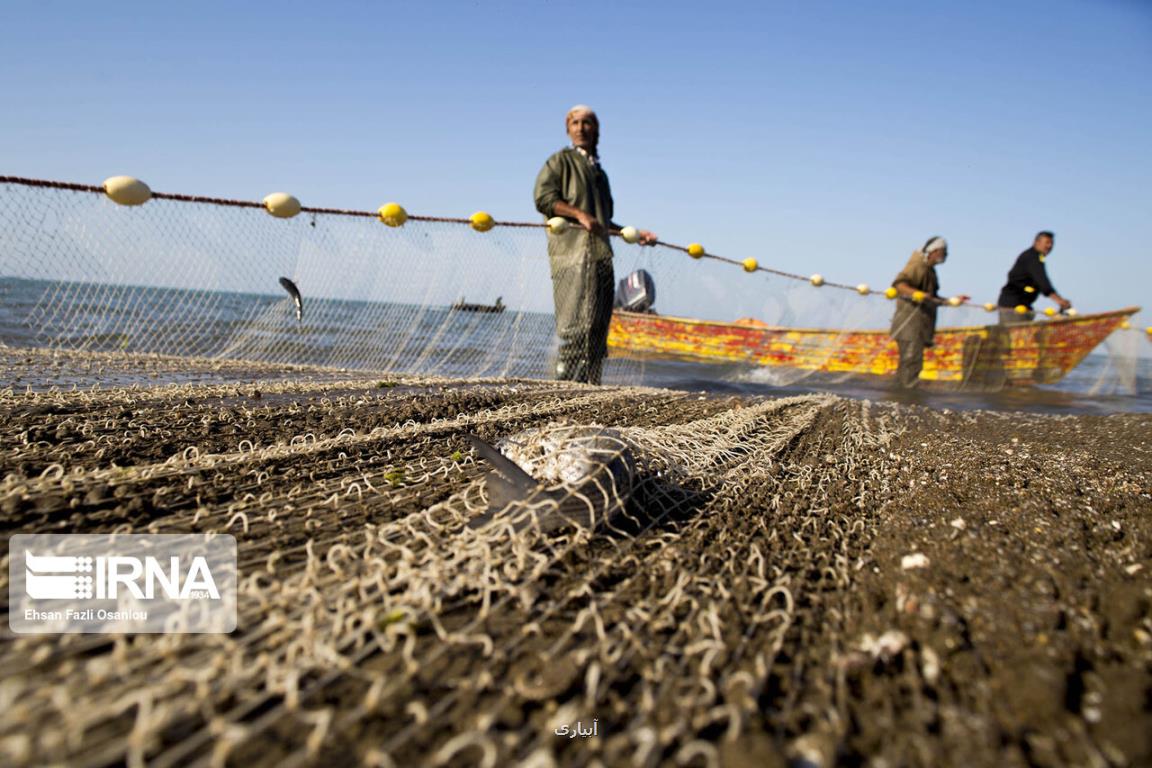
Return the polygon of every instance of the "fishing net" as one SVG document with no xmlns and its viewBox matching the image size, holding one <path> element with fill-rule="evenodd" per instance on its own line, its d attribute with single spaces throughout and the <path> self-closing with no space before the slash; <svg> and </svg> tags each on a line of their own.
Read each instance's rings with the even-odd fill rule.
<svg viewBox="0 0 1152 768">
<path fill-rule="evenodd" d="M 824 664 L 806 653 L 796 623 L 834 627 L 839 620 L 830 586 L 847 583 L 875 520 L 875 495 L 888 487 L 890 426 L 870 405 L 821 396 L 738 402 L 662 390 L 577 387 L 547 382 L 469 383 L 422 377 L 396 380 L 275 380 L 276 366 L 258 366 L 248 376 L 270 373 L 258 392 L 232 384 L 0 395 L 7 412 L 0 463 L 5 521 L 12 530 L 231 533 L 238 540 L 239 622 L 232 635 L 21 636 L 0 650 L 0 750 L 6 762 L 302 765 L 339 756 L 372 765 L 582 764 L 590 749 L 608 764 L 715 761 L 719 735 L 734 740 L 763 726 L 759 700 L 798 663 Z M 485 509 L 489 466 L 473 454 L 466 438 L 563 439 L 571 424 L 611 424 L 633 462 L 630 485 L 616 487 L 628 512 L 611 525 L 574 526 L 554 533 L 500 521 L 474 529 L 467 524 Z M 555 735 L 561 724 L 594 721 L 598 739 L 575 741 Z M 801 704 L 786 706 L 794 737 L 808 730 Z"/>
<path fill-rule="evenodd" d="M 0 341 L 9 345 L 110 352 L 140 352 L 428 375 L 553 377 L 558 347 L 545 230 L 541 225 L 499 223 L 489 232 L 475 232 L 465 221 L 412 216 L 405 226 L 392 229 L 365 212 L 307 209 L 292 219 L 275 219 L 254 203 L 162 195 L 134 208 L 114 204 L 99 188 L 7 178 L 0 181 Z M 849 377 L 891 376 L 897 368 L 896 344 L 888 334 L 894 303 L 870 290 L 729 259 L 662 244 L 649 249 L 614 238 L 616 280 L 642 268 L 656 278 L 656 313 L 616 312 L 611 322 L 604 382 L 630 384 L 677 379 L 743 380 L 785 387 L 810 378 L 831 384 Z M 936 346 L 924 354 L 924 377 L 948 386 L 993 389 L 1013 383 L 1048 383 L 1060 379 L 1124 319 L 1117 314 L 1077 322 L 1035 322 L 1009 331 L 996 325 L 996 314 L 968 305 L 940 308 L 940 326 L 962 326 L 959 332 L 938 335 Z M 300 307 L 282 287 L 281 278 L 300 293 Z"/>
<path fill-rule="evenodd" d="M 989 720 L 980 703 L 950 697 L 964 679 L 932 688 L 934 651 L 884 631 L 866 603 L 913 605 L 907 587 L 862 595 L 858 586 L 884 566 L 872 546 L 894 520 L 919 519 L 943 504 L 979 506 L 977 493 L 949 498 L 950 450 L 988 455 L 995 440 L 939 440 L 966 421 L 932 424 L 913 445 L 897 445 L 916 410 L 817 395 L 767 400 L 634 388 L 657 365 L 711 365 L 708 376 L 840 377 L 892 362 L 858 331 L 888 327 L 892 303 L 844 288 L 687 256 L 678 248 L 617 246 L 617 276 L 641 266 L 657 277 L 659 313 L 619 323 L 605 379 L 621 385 L 593 388 L 550 382 L 554 330 L 543 230 L 509 226 L 480 234 L 457 222 L 413 220 L 400 230 L 349 212 L 307 212 L 284 222 L 251 206 L 159 197 L 138 208 L 119 208 L 93 190 L 4 182 L 0 186 L 4 348 L 0 348 L 0 510 L 8 532 L 226 533 L 237 537 L 238 630 L 226 635 L 33 635 L 8 638 L 0 648 L 0 758 L 4 764 L 299 765 L 357 762 L 366 765 L 721 765 L 748 759 L 828 765 L 851 746 L 854 763 L 888 748 L 892 764 L 921 763 L 937 721 L 905 736 L 883 719 L 909 697 L 940 697 L 946 709 Z M 470 525 L 492 509 L 492 465 L 475 454 L 470 437 L 526 444 L 601 426 L 613 429 L 630 458 L 629 482 L 568 488 L 548 481 L 548 495 L 528 501 L 525 518 L 496 514 L 488 525 Z M 1117 520 L 1146 477 L 1077 463 L 1075 451 L 1057 459 L 1079 484 L 1106 477 Z M 694 316 L 701 297 L 723 297 L 729 318 L 756 322 L 689 333 L 669 319 Z M 572 499 L 606 515 L 553 530 L 540 521 Z M 869 709 L 878 711 L 882 746 L 846 739 Z M 453 312 L 457 300 L 490 304 L 498 296 L 504 313 Z M 869 705 L 873 666 L 892 678 L 876 706 Z M 757 323 L 822 329 L 819 334 L 767 334 Z M 302 320 L 278 278 L 289 277 L 304 296 Z M 998 732 L 1015 750 L 1032 731 L 1022 726 Z M 978 358 L 990 330 L 985 333 L 954 353 Z M 1022 452 L 1023 483 L 1045 475 Z M 547 451 L 519 457 L 544 476 Z M 15 564 L 7 549 L 0 563 L 0 583 Z M 1011 434 L 1036 423 L 1015 415 Z M 997 516 L 1017 498 L 995 498 Z M 982 489 L 998 493 L 1000 474 Z"/>
<path fill-rule="evenodd" d="M 555 348 L 551 282 L 542 228 L 500 227 L 483 235 L 457 223 L 413 220 L 398 230 L 354 213 L 304 213 L 291 220 L 274 219 L 258 208 L 160 198 L 137 208 L 122 207 L 93 192 L 0 183 L 0 274 L 6 318 L 3 341 L 9 344 L 98 351 L 145 352 L 415 373 L 478 376 L 549 376 Z M 636 364 L 623 360 L 609 362 L 608 380 L 636 380 Z M 617 272 L 624 274 L 645 259 L 636 248 L 618 248 Z M 300 290 L 303 313 L 298 322 L 293 301 L 277 280 L 287 276 Z M 498 298 L 506 312 L 452 311 L 456 302 L 494 306 Z"/>
</svg>

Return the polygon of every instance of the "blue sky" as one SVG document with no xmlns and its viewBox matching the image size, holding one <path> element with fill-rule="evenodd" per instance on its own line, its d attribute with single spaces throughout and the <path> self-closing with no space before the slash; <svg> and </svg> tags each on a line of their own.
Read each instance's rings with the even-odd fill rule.
<svg viewBox="0 0 1152 768">
<path fill-rule="evenodd" d="M 603 118 L 602 155 L 616 194 L 618 221 L 650 228 L 674 243 L 703 242 L 712 252 L 850 283 L 887 284 L 913 249 L 934 233 L 949 237 L 952 257 L 940 271 L 945 290 L 993 301 L 1012 261 L 1040 228 L 1058 232 L 1049 271 L 1055 285 L 1084 312 L 1141 304 L 1152 308 L 1152 255 L 1147 231 L 1152 211 L 1152 3 L 1139 0 L 849 1 L 679 2 L 230 3 L 7 3 L 0 11 L 0 173 L 93 183 L 120 172 L 142 177 L 158 190 L 257 199 L 274 190 L 290 191 L 310 205 L 371 209 L 398 199 L 413 213 L 466 215 L 482 207 L 499 219 L 535 220 L 530 188 L 544 157 L 564 144 L 563 112 L 575 102 L 592 103 Z M 702 295 L 698 315 L 726 320 L 732 306 L 744 306 L 749 283 L 736 273 L 726 279 L 733 296 Z"/>
</svg>

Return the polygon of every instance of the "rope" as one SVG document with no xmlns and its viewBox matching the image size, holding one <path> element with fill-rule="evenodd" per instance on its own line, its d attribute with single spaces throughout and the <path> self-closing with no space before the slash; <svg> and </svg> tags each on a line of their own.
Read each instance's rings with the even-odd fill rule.
<svg viewBox="0 0 1152 768">
<path fill-rule="evenodd" d="M 293 222 L 260 212 L 262 203 L 221 198 L 148 192 L 161 202 L 132 207 L 109 205 L 104 187 L 3 175 L 0 179 L 0 303 L 4 305 L 3 342 L 14 346 L 235 359 L 412 374 L 552 378 L 557 354 L 552 272 L 538 223 L 498 222 L 487 232 L 488 214 L 471 218 L 409 216 L 407 227 L 379 226 L 376 212 L 300 206 L 312 218 Z M 891 373 L 897 361 L 889 333 L 891 310 L 844 283 L 820 280 L 835 293 L 813 293 L 814 279 L 747 260 L 741 262 L 691 246 L 659 241 L 655 247 L 617 247 L 612 262 L 617 278 L 637 268 L 659 269 L 663 315 L 612 319 L 604 383 L 641 384 L 653 356 L 756 365 L 772 384 L 788 386 L 817 372 L 835 376 Z M 771 333 L 759 333 L 752 323 L 686 320 L 669 326 L 662 318 L 696 305 L 700 288 L 710 288 L 685 258 L 668 258 L 662 248 L 784 278 L 759 286 L 744 312 L 775 326 Z M 969 334 L 954 334 L 926 359 L 926 377 L 968 381 L 965 371 L 982 370 L 1003 357 L 981 317 L 973 319 Z M 1107 332 L 1074 330 L 1079 336 L 1051 349 L 1026 334 L 1017 334 L 1011 353 L 1031 368 L 1066 371 L 1076 364 L 1073 354 L 1098 344 Z M 502 295 L 506 311 L 493 314 L 452 310 L 453 304 L 477 304 L 483 306 Z M 276 282 L 289 276 L 303 295 L 302 319 Z"/>
<path fill-rule="evenodd" d="M 750 272 L 761 272 L 792 280 L 869 296 L 895 298 L 872 290 L 862 291 L 862 286 L 826 280 L 815 275 L 807 276 L 757 264 L 750 267 L 747 260 L 741 261 L 706 252 L 696 258 L 704 258 L 743 268 Z M 260 202 L 182 194 L 153 192 L 152 198 L 237 208 L 265 208 L 264 204 Z M 8 176 L 0 176 L 0 183 L 94 193 L 105 193 L 103 187 L 76 183 Z M 378 219 L 378 212 L 356 210 L 301 206 L 300 212 L 305 213 Z M 995 307 L 995 301 L 982 304 L 970 300 L 957 302 L 929 295 L 920 302 L 946 307 L 979 307 L 992 312 Z M 468 218 L 409 214 L 407 220 L 420 222 L 471 225 L 472 221 Z M 493 227 L 532 229 L 546 228 L 547 224 L 531 222 L 503 221 L 493 221 Z M 689 247 L 665 241 L 658 241 L 654 244 L 690 255 Z M 610 230 L 612 236 L 621 237 L 621 230 Z M 904 300 L 912 300 L 905 297 L 899 297 Z"/>
</svg>

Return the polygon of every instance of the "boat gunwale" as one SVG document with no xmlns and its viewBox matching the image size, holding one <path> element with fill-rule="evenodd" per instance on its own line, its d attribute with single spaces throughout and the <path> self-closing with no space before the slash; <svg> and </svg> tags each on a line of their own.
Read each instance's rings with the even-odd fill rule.
<svg viewBox="0 0 1152 768">
<path fill-rule="evenodd" d="M 613 314 L 633 318 L 647 318 L 672 321 L 683 324 L 694 324 L 752 331 L 761 333 L 772 332 L 819 334 L 878 334 L 888 336 L 891 332 L 881 329 L 868 329 L 802 328 L 786 326 L 765 326 L 743 325 L 729 321 L 704 320 L 670 315 L 661 315 L 615 310 Z M 1050 324 L 1055 325 L 1074 324 L 1101 318 L 1120 316 L 1131 316 L 1141 311 L 1141 307 L 1136 306 L 1120 309 L 1071 317 L 1063 316 L 1048 318 L 1046 315 L 1042 325 L 1031 327 L 1046 327 Z M 982 331 L 997 322 L 982 325 L 960 326 L 949 326 L 936 329 L 935 334 L 950 333 L 969 333 Z M 1031 321 L 1016 326 L 1007 325 L 1008 328 L 1033 325 Z"/>
</svg>

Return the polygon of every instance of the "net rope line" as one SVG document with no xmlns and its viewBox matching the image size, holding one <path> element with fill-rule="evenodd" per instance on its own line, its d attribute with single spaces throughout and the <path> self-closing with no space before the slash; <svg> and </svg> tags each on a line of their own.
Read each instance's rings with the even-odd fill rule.
<svg viewBox="0 0 1152 768">
<path fill-rule="evenodd" d="M 104 187 L 94 185 L 10 176 L 0 176 L 0 182 L 35 187 L 67 190 L 105 195 Z M 254 209 L 265 209 L 264 203 L 206 196 L 153 192 L 152 197 L 165 200 Z M 707 258 L 743 268 L 747 271 L 758 271 L 803 283 L 812 283 L 813 277 L 757 264 L 752 270 L 748 270 L 745 262 L 705 252 L 696 258 Z M 323 207 L 301 206 L 302 213 L 374 218 L 380 217 L 376 212 Z M 408 219 L 415 221 L 472 225 L 469 218 L 436 216 L 409 214 Z M 861 284 L 856 286 L 829 280 L 821 280 L 820 285 L 872 296 L 881 296 L 885 294 L 870 289 L 864 294 Z M 932 297 L 923 297 L 919 302 L 930 303 L 948 307 L 967 306 L 975 307 L 979 305 L 971 300 L 955 303 L 947 299 Z M 547 228 L 547 224 L 509 221 L 495 221 L 492 226 L 531 229 Z M 691 255 L 690 247 L 658 240 L 657 245 Z M 1141 330 L 1124 321 L 1116 330 L 1132 332 L 1139 334 Z M 1142 331 L 1152 342 L 1152 325 Z M 917 302 L 917 300 L 901 296 L 898 300 Z M 982 306 L 986 309 L 995 303 L 989 303 Z M 620 236 L 620 231 L 612 231 L 613 235 Z M 186 298 L 184 303 L 191 303 L 192 298 Z"/>
<path fill-rule="evenodd" d="M 814 276 L 808 276 L 758 264 L 750 269 L 745 262 L 705 251 L 700 256 L 691 256 L 690 247 L 659 240 L 655 244 L 671 250 L 682 252 L 693 258 L 709 259 L 736 266 L 751 272 L 763 272 L 799 282 L 812 284 Z M 230 207 L 265 210 L 265 205 L 261 202 L 174 193 L 152 192 L 151 196 L 156 199 Z M 8 176 L 0 176 L 0 183 L 14 184 L 35 187 L 76 191 L 105 195 L 104 187 L 76 183 Z M 300 213 L 379 219 L 378 212 L 348 209 L 301 206 Z M 470 218 L 407 214 L 407 219 L 411 221 L 455 224 L 472 226 Z M 883 297 L 884 293 L 871 290 L 864 294 L 860 286 L 829 280 L 821 280 L 819 285 L 871 296 Z M 548 225 L 543 223 L 494 220 L 493 227 L 531 229 L 547 229 Z M 947 298 L 925 297 L 919 301 L 951 307 L 962 306 L 982 306 L 970 300 L 952 304 Z M 615 230 L 609 233 L 619 238 L 621 231 Z"/>
<path fill-rule="evenodd" d="M 156 199 L 265 210 L 265 205 L 261 202 L 174 193 L 152 192 L 151 196 Z M 36 187 L 105 194 L 104 188 L 99 186 L 22 177 L 0 176 L 0 182 Z M 691 258 L 704 258 L 718 261 L 753 272 L 758 271 L 806 283 L 812 283 L 813 277 L 761 265 L 748 269 L 744 262 L 715 254 L 706 252 Z M 378 219 L 379 213 L 361 210 L 300 206 L 301 213 L 321 214 Z M 472 226 L 469 218 L 408 214 L 406 219 L 414 221 L 458 224 Z M 864 293 L 859 285 L 852 285 L 829 280 L 821 280 L 819 285 L 874 296 L 884 295 L 873 290 Z M 952 307 L 961 306 L 982 306 L 970 300 L 952 304 L 948 299 L 927 296 L 921 299 L 903 299 Z M 548 225 L 541 223 L 495 220 L 492 226 L 499 227 L 547 229 Z M 655 244 L 690 255 L 690 247 L 659 240 Z M 621 231 L 615 230 L 609 233 L 619 238 Z M 1126 325 L 1120 330 L 1138 330 Z M 1152 337 L 1152 326 L 1147 331 Z"/>
<path fill-rule="evenodd" d="M 512 232 L 538 232 L 547 225 L 533 224 L 478 236 L 464 219 L 432 218 L 409 230 L 351 223 L 374 219 L 371 213 L 345 217 L 340 209 L 308 208 L 333 214 L 290 222 L 253 212 L 260 203 L 157 193 L 144 214 L 112 204 L 101 187 L 0 176 L 10 194 L 0 196 L 0 218 L 13 224 L 0 238 L 6 273 L 36 281 L 40 293 L 15 310 L 34 346 L 239 359 L 420 374 L 549 378 L 548 357 L 555 354 L 551 301 L 541 300 L 551 279 L 542 241 Z M 885 302 L 865 302 L 850 285 L 833 294 L 814 292 L 809 280 L 788 272 L 792 279 L 753 293 L 765 297 L 765 310 L 745 309 L 791 337 L 779 340 L 754 330 L 738 350 L 713 328 L 740 326 L 740 322 L 694 321 L 675 313 L 664 316 L 712 325 L 693 338 L 693 361 L 748 362 L 775 385 L 788 385 L 818 372 L 833 378 L 894 371 Z M 657 250 L 635 246 L 616 249 L 617 277 L 631 265 L 659 269 L 668 281 L 661 295 L 679 295 L 681 306 L 692 306 L 699 273 L 674 273 L 689 261 L 660 258 L 660 248 L 688 250 L 662 241 Z M 500 316 L 450 311 L 445 293 L 454 289 L 528 297 Z M 605 383 L 641 384 L 649 364 L 641 347 L 613 346 L 606 362 Z M 959 349 L 944 348 L 963 384 L 997 352 L 978 331 L 966 338 L 961 362 Z M 294 322 L 291 300 L 271 289 L 278 273 L 300 281 L 305 298 L 304 325 Z M 1039 340 L 1013 340 L 1012 354 L 1037 357 Z M 799 364 L 771 362 L 772 351 L 784 341 Z M 655 340 L 662 355 L 677 341 L 667 334 Z M 19 291 L 0 282 L 0 299 Z M 104 202 L 92 206 L 71 195 Z M 23 346 L 19 335 L 3 342 Z M 841 367 L 855 358 L 857 369 Z"/>
<path fill-rule="evenodd" d="M 233 327 L 253 325 L 257 333 L 234 334 L 222 350 L 198 343 L 213 325 L 212 314 L 226 300 L 211 289 L 179 294 L 166 313 L 187 324 L 183 333 L 176 333 L 149 309 L 157 291 L 143 291 L 135 286 L 115 284 L 128 269 L 115 238 L 99 233 L 90 238 L 114 241 L 95 262 L 86 253 L 70 254 L 73 262 L 80 262 L 81 276 L 97 282 L 70 283 L 50 280 L 47 290 L 31 312 L 32 324 L 48 343 L 84 349 L 112 348 L 121 337 L 138 351 L 194 355 L 198 353 L 286 361 L 297 359 L 300 346 L 262 334 L 291 312 L 282 300 L 269 307 L 242 306 Z M 428 299 L 436 281 L 409 279 L 406 304 L 369 304 L 360 312 L 359 325 L 345 323 L 329 332 L 329 358 L 320 362 L 341 363 L 355 356 L 356 365 L 386 370 L 420 368 L 448 372 L 444 364 L 452 349 L 442 350 L 435 365 L 423 365 L 430 356 L 429 334 L 436 338 L 466 336 L 481 325 L 482 317 L 468 317 L 462 335 L 426 319 L 435 315 Z M 509 313 L 514 320 L 502 326 L 493 343 L 473 345 L 485 350 L 483 358 L 468 370 L 468 374 L 538 375 L 540 370 L 503 353 L 507 350 L 526 347 L 546 348 L 553 332 L 548 323 L 527 313 Z M 54 272 L 44 266 L 65 259 L 53 250 L 51 238 L 44 238 L 46 246 L 28 245 L 32 272 Z M 78 309 L 91 305 L 118 305 L 114 314 L 98 323 L 99 334 L 82 332 L 93 323 Z M 24 200 L 26 210 L 17 214 L 21 221 L 32 220 L 28 227 L 34 233 L 46 228 L 35 214 L 42 208 Z M 365 326 L 389 327 L 390 332 L 380 336 L 374 346 L 363 347 L 358 343 Z M 530 283 L 527 270 L 520 270 L 518 285 Z M 355 237 L 359 240 L 381 237 L 375 230 Z M 213 250 L 211 241 L 197 246 L 206 256 Z M 298 253 L 307 246 L 296 242 L 293 247 Z M 522 252 L 521 264 L 528 264 L 528 253 Z M 338 242 L 320 248 L 339 249 Z"/>
<path fill-rule="evenodd" d="M 286 362 L 300 359 L 301 344 L 293 342 L 294 327 L 287 322 L 292 310 L 283 300 L 238 306 L 232 329 L 252 326 L 253 333 L 233 333 L 221 349 L 207 340 L 220 323 L 212 314 L 227 308 L 228 300 L 214 290 L 244 278 L 233 271 L 207 288 L 175 293 L 161 314 L 154 311 L 160 289 L 122 284 L 131 268 L 114 238 L 102 232 L 86 237 L 109 240 L 96 260 L 74 249 L 63 257 L 52 251 L 51 237 L 16 251 L 17 257 L 27 251 L 25 271 L 52 276 L 51 263 L 72 258 L 71 273 L 79 271 L 86 282 L 48 281 L 48 287 L 30 314 L 31 324 L 48 343 L 84 349 L 114 348 L 119 339 L 137 351 L 184 355 L 208 354 Z M 453 372 L 447 364 L 458 350 L 448 345 L 434 354 L 426 339 L 455 339 L 479 331 L 483 318 L 465 315 L 466 322 L 443 323 L 430 299 L 437 281 L 400 276 L 398 282 L 405 285 L 405 303 L 364 303 L 353 322 L 346 318 L 327 332 L 327 364 L 354 361 L 356 366 L 383 370 L 420 368 L 425 372 Z M 550 318 L 523 312 L 508 312 L 511 322 L 500 324 L 494 333 L 485 328 L 487 343 L 472 345 L 469 375 L 540 375 L 534 362 L 507 355 L 509 349 L 536 347 L 546 349 L 552 333 Z M 373 244 L 382 237 L 376 229 L 366 233 L 316 233 L 321 242 L 291 242 L 298 265 L 309 251 L 323 253 L 337 251 L 348 241 Z M 209 233 L 184 231 L 199 222 L 194 214 L 180 220 L 181 236 L 192 235 L 206 273 L 221 275 L 230 265 L 203 263 L 214 251 Z M 82 312 L 85 307 L 115 305 L 115 312 L 97 323 Z M 21 225 L 35 232 L 44 228 L 31 211 L 18 212 Z M 367 347 L 360 344 L 370 327 L 387 328 Z M 322 273 L 310 289 L 337 282 Z M 164 324 L 173 318 L 181 324 L 179 333 Z M 521 269 L 516 285 L 528 284 L 528 275 Z M 280 272 L 292 272 L 291 263 L 281 263 Z M 309 308 L 326 310 L 323 298 Z M 286 330 L 287 340 L 272 334 Z M 83 333 L 94 325 L 99 333 Z M 264 270 L 263 279 L 275 271 Z"/>
</svg>

